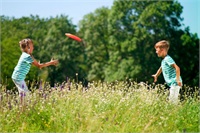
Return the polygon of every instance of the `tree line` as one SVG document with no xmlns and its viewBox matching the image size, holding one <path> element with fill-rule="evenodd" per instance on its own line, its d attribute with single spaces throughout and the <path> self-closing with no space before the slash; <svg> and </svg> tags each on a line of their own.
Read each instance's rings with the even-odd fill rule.
<svg viewBox="0 0 200 133">
<path fill-rule="evenodd" d="M 103 7 L 97 9 L 93 12 L 85 15 L 78 25 L 73 24 L 67 15 L 62 14 L 55 17 L 45 18 L 41 18 L 37 15 L 35 16 L 31 15 L 28 17 L 17 18 L 5 16 L 0 16 L 1 22 L 1 29 L 0 33 L 1 39 L 1 83 L 6 83 L 12 86 L 11 76 L 14 68 L 17 63 L 21 53 L 18 43 L 22 38 L 31 38 L 34 43 L 34 50 L 33 54 L 35 58 L 41 62 L 45 62 L 52 58 L 58 59 L 60 64 L 56 67 L 51 67 L 40 69 L 32 66 L 30 71 L 26 79 L 30 81 L 37 80 L 41 80 L 49 81 L 53 85 L 58 82 L 62 82 L 68 79 L 75 79 L 82 82 L 99 80 L 103 81 L 112 82 L 116 80 L 123 80 L 132 79 L 138 82 L 142 81 L 152 83 L 154 79 L 150 76 L 155 73 L 160 66 L 161 60 L 155 53 L 154 44 L 159 41 L 164 39 L 170 41 L 170 48 L 169 53 L 181 69 L 181 74 L 184 84 L 195 86 L 199 86 L 199 37 L 195 34 L 190 33 L 189 27 L 182 28 L 183 25 L 181 15 L 183 8 L 178 1 L 127 1 L 115 0 L 111 8 Z M 80 43 L 66 37 L 64 33 L 71 33 L 77 35 L 83 39 L 86 45 Z M 162 76 L 159 76 L 158 83 L 164 83 Z"/>
</svg>

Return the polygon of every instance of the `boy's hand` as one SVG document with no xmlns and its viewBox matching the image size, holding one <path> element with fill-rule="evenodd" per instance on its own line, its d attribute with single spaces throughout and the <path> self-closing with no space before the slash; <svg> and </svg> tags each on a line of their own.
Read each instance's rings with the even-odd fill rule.
<svg viewBox="0 0 200 133">
<path fill-rule="evenodd" d="M 154 78 L 154 82 L 157 82 L 157 76 L 155 74 L 151 76 Z"/>
<path fill-rule="evenodd" d="M 177 80 L 177 82 L 178 86 L 182 86 L 182 82 L 179 81 L 181 80 Z"/>
<path fill-rule="evenodd" d="M 38 68 L 41 69 L 42 68 L 41 65 L 42 65 L 39 60 L 38 64 Z"/>
<path fill-rule="evenodd" d="M 51 64 L 56 66 L 58 64 L 58 60 L 54 60 L 53 57 L 50 62 L 53 63 Z"/>
</svg>

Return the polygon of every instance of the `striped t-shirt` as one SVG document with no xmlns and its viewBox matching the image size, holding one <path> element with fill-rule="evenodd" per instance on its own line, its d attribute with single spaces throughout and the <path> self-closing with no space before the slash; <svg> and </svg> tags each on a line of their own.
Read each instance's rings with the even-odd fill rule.
<svg viewBox="0 0 200 133">
<path fill-rule="evenodd" d="M 174 85 L 178 85 L 176 79 L 176 72 L 175 68 L 172 67 L 172 64 L 175 64 L 175 61 L 168 55 L 162 60 L 161 65 L 162 71 L 165 81 L 166 82 L 168 86 Z M 182 83 L 182 80 L 180 76 L 180 80 Z"/>
<path fill-rule="evenodd" d="M 12 75 L 12 79 L 18 80 L 19 81 L 24 80 L 26 76 L 30 69 L 31 65 L 33 61 L 32 57 L 28 54 L 26 52 L 22 52 L 22 54 L 19 60 L 17 65 L 14 70 Z"/>
</svg>

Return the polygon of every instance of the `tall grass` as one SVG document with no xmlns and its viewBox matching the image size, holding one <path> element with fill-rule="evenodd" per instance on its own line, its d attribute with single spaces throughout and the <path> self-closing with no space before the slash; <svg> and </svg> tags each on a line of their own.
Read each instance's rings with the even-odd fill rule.
<svg viewBox="0 0 200 133">
<path fill-rule="evenodd" d="M 140 84 L 130 81 L 132 82 L 117 82 L 113 83 L 99 82 L 95 82 L 89 83 L 87 88 L 83 87 L 82 84 L 71 83 L 69 91 L 69 84 L 62 84 L 63 86 L 59 86 L 52 88 L 48 85 L 42 88 L 34 90 L 30 95 L 25 97 L 26 99 L 23 104 L 21 103 L 18 94 L 9 94 L 8 92 L 4 92 L 5 89 L 2 85 L 0 93 L 0 132 L 199 132 L 199 102 L 198 98 L 188 98 L 177 104 L 172 104 L 168 102 L 168 91 L 161 91 L 163 87 L 162 85 L 153 86 L 149 86 L 145 84 Z"/>
</svg>

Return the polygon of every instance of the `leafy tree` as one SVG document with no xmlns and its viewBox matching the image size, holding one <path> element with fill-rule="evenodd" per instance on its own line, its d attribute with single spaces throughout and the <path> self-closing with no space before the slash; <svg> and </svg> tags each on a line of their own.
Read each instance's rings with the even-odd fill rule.
<svg viewBox="0 0 200 133">
<path fill-rule="evenodd" d="M 103 80 L 105 76 L 104 71 L 105 66 L 107 63 L 110 57 L 109 53 L 110 45 L 108 45 L 109 36 L 108 33 L 108 19 L 109 9 L 105 7 L 98 9 L 93 13 L 86 15 L 80 23 L 80 28 L 79 32 L 83 37 L 86 43 L 85 53 L 86 55 L 86 59 L 85 57 L 87 64 L 86 71 L 88 71 L 87 75 L 87 79 L 90 80 Z"/>
<path fill-rule="evenodd" d="M 88 79 L 102 79 L 107 81 L 122 80 L 128 78 L 132 78 L 138 81 L 144 81 L 153 82 L 152 76 L 160 66 L 161 59 L 159 59 L 155 53 L 154 44 L 159 41 L 164 39 L 170 41 L 171 47 L 169 53 L 175 60 L 177 64 L 181 67 L 182 75 L 185 84 L 190 84 L 197 85 L 198 70 L 196 65 L 198 54 L 193 55 L 195 57 L 190 60 L 190 64 L 188 69 L 187 61 L 183 58 L 189 58 L 192 54 L 188 55 L 183 54 L 185 48 L 196 53 L 198 52 L 198 37 L 189 33 L 188 29 L 182 30 L 181 27 L 183 18 L 180 16 L 183 8 L 178 1 L 127 1 L 115 0 L 111 9 L 107 9 L 106 14 L 103 14 L 105 8 L 101 8 L 92 13 L 86 15 L 80 23 L 80 32 L 84 35 L 84 39 L 87 39 L 87 55 L 89 62 L 89 72 Z M 163 79 L 161 75 L 158 82 L 163 83 Z M 105 43 L 99 43 L 103 40 Z M 106 43 L 106 47 L 103 47 L 104 45 Z M 102 17 L 103 15 L 107 18 Z"/>
<path fill-rule="evenodd" d="M 3 83 L 9 85 L 8 87 L 13 86 L 11 79 L 11 76 L 15 66 L 17 63 L 20 56 L 21 52 L 19 45 L 19 41 L 23 38 L 29 37 L 28 36 L 28 31 L 23 27 L 21 22 L 25 20 L 23 19 L 28 19 L 26 18 L 22 18 L 18 20 L 18 19 L 1 16 L 1 83 Z M 28 78 L 32 76 L 29 73 Z M 35 71 L 35 69 L 32 69 L 32 71 Z"/>
<path fill-rule="evenodd" d="M 82 45 L 78 43 L 77 42 L 67 38 L 65 35 L 66 32 L 74 34 L 76 34 L 75 25 L 74 26 L 70 20 L 69 20 L 67 16 L 63 15 L 52 18 L 51 18 L 48 23 L 47 28 L 48 30 L 43 42 L 39 48 L 40 52 L 39 57 L 44 60 L 42 62 L 48 61 L 49 59 L 54 58 L 59 60 L 59 64 L 56 68 L 54 67 L 44 69 L 45 73 L 49 76 L 45 76 L 50 80 L 52 85 L 56 82 L 60 82 L 65 81 L 67 77 L 72 78 L 70 77 L 74 78 L 76 73 L 79 73 L 80 75 L 84 75 L 81 69 L 82 61 L 83 63 L 82 52 Z M 47 74 L 45 71 L 47 71 L 46 69 L 49 69 L 48 70 Z"/>
<path fill-rule="evenodd" d="M 180 56 L 181 57 L 174 56 L 174 57 L 179 65 L 180 63 L 181 71 L 181 75 L 183 79 L 183 82 L 188 85 L 193 86 L 198 86 L 199 84 L 199 48 L 199 39 L 197 35 L 198 34 L 192 34 L 190 33 L 188 28 L 186 28 L 184 32 L 185 33 L 181 35 L 180 38 L 178 38 L 182 45 L 179 45 L 179 47 L 177 47 L 177 49 L 172 48 L 172 52 L 178 52 Z"/>
<path fill-rule="evenodd" d="M 1 26 L 0 34 L 1 38 L 1 83 L 9 82 L 13 85 L 11 78 L 12 73 L 21 53 L 18 43 L 22 38 L 31 38 L 34 43 L 34 57 L 42 62 L 48 61 L 52 58 L 58 59 L 60 63 L 57 67 L 49 67 L 40 70 L 33 66 L 27 76 L 26 80 L 38 80 L 43 79 L 51 82 L 51 86 L 56 82 L 62 82 L 67 78 L 77 78 L 82 81 L 86 79 L 90 81 L 95 80 L 103 80 L 111 82 L 117 80 L 126 80 L 127 78 L 131 78 L 137 81 L 142 81 L 153 82 L 152 76 L 160 66 L 161 60 L 155 53 L 154 44 L 159 41 L 164 39 L 169 41 L 171 46 L 169 52 L 181 69 L 181 74 L 184 84 L 195 86 L 197 86 L 199 82 L 198 60 L 199 46 L 199 37 L 195 34 L 191 34 L 188 27 L 184 29 L 181 29 L 182 23 L 181 13 L 183 8 L 178 1 L 131 1 L 127 0 L 123 1 L 119 0 L 115 0 L 111 8 L 104 7 L 97 9 L 92 13 L 85 15 L 79 24 L 79 28 L 77 31 L 76 27 L 67 16 L 63 15 L 57 16 L 54 18 L 40 18 L 37 16 L 24 17 L 17 19 L 4 16 L 0 16 Z M 66 37 L 64 33 L 71 33 L 79 36 L 84 39 L 85 44 L 80 43 Z M 159 83 L 163 83 L 163 79 L 161 75 L 159 78 Z M 77 73 L 79 75 L 75 77 Z"/>
<path fill-rule="evenodd" d="M 42 79 L 45 80 L 50 81 L 52 85 L 56 81 L 63 82 L 67 77 L 74 78 L 76 73 L 85 76 L 83 71 L 81 67 L 85 65 L 81 62 L 83 62 L 82 45 L 80 45 L 76 42 L 67 38 L 64 34 L 67 32 L 76 34 L 76 26 L 69 20 L 67 16 L 62 15 L 55 18 L 44 19 L 44 18 L 40 19 L 39 16 L 31 16 L 29 17 L 23 17 L 19 19 L 12 18 L 1 16 L 1 27 L 2 25 L 1 34 L 1 68 L 1 79 L 9 79 L 9 85 L 14 85 L 11 80 L 11 76 L 14 69 L 20 56 L 21 52 L 18 43 L 21 39 L 26 38 L 32 38 L 34 45 L 34 50 L 33 54 L 36 59 L 42 63 L 50 60 L 52 57 L 58 59 L 60 63 L 57 68 L 51 67 L 45 68 L 40 70 L 33 66 L 32 66 L 30 71 L 25 80 L 38 80 Z"/>
</svg>

